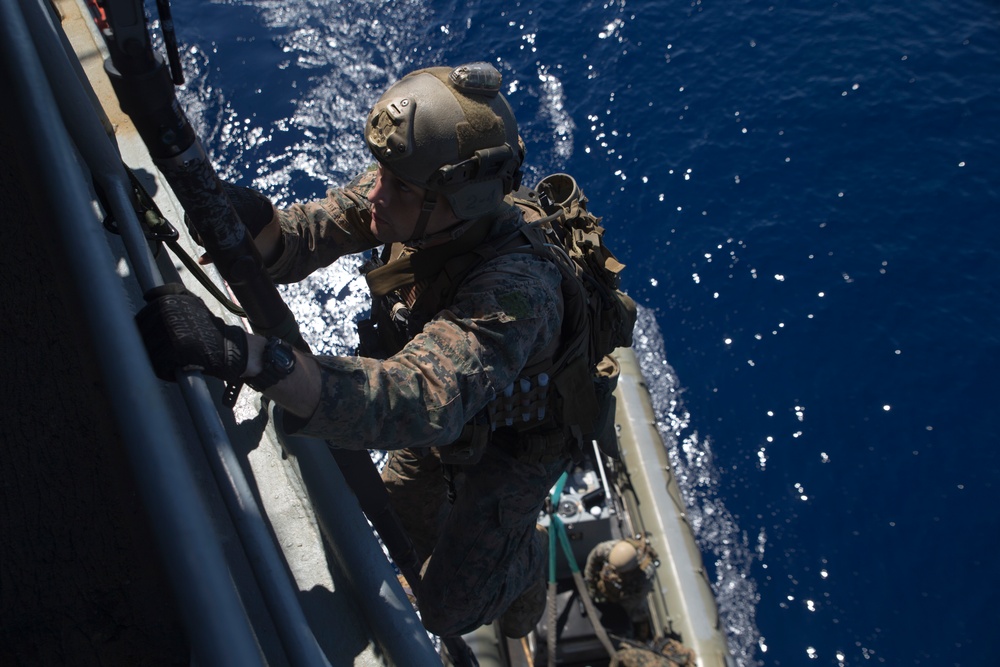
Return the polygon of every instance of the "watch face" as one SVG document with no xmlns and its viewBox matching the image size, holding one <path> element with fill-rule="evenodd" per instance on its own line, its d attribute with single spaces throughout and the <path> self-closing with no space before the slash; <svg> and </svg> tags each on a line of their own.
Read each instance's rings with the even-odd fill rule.
<svg viewBox="0 0 1000 667">
<path fill-rule="evenodd" d="M 295 360 L 293 348 L 287 343 L 280 340 L 276 340 L 269 345 L 269 362 L 278 370 L 288 374 L 292 372 L 294 366 Z"/>
</svg>

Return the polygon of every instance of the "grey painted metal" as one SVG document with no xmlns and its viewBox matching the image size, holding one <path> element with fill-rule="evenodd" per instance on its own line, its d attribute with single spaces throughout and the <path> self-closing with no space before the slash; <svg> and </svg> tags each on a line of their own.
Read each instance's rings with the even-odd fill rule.
<svg viewBox="0 0 1000 667">
<path fill-rule="evenodd" d="M 329 667 L 330 663 L 320 648 L 297 597 L 297 587 L 289 572 L 285 561 L 270 533 L 226 431 L 204 379 L 199 372 L 183 373 L 178 383 L 220 491 L 237 531 L 289 661 L 295 667 Z"/>
<path fill-rule="evenodd" d="M 618 410 L 616 422 L 621 430 L 622 456 L 638 505 L 631 509 L 661 560 L 656 576 L 660 595 L 654 596 L 660 615 L 665 615 L 672 629 L 680 634 L 682 642 L 696 652 L 698 667 L 731 667 L 732 662 L 721 627 L 715 596 L 705 575 L 702 557 L 686 518 L 684 505 L 668 459 L 668 454 L 656 425 L 656 417 L 634 350 L 620 349 L 614 352 L 622 368 L 616 392 Z M 665 600 L 665 609 L 659 604 Z"/>
<path fill-rule="evenodd" d="M 123 299 L 108 296 L 121 293 L 119 279 L 110 268 L 114 265 L 98 225 L 62 233 L 80 285 L 90 288 L 80 295 L 94 339 L 102 344 L 97 351 L 108 385 L 121 389 L 112 396 L 132 462 L 199 663 L 217 665 L 262 665 L 262 656 L 176 434 Z M 35 64 L 29 75 L 42 84 L 35 97 L 19 95 L 31 107 L 47 111 L 38 117 L 34 129 L 57 126 L 44 157 L 54 178 L 51 199 L 81 212 L 79 216 L 51 216 L 69 227 L 73 221 L 93 220 L 89 194 L 74 155 L 74 142 L 85 158 L 119 226 L 133 270 L 142 291 L 163 282 L 131 206 L 131 185 L 112 140 L 108 137 L 81 82 L 78 63 L 70 61 L 47 6 L 36 0 L 23 4 L 39 47 L 21 52 L 21 59 Z M 321 440 L 295 439 L 285 445 L 295 452 L 319 522 L 356 602 L 388 664 L 439 665 L 441 660 L 408 601 L 337 466 Z M 284 560 L 273 541 L 203 379 L 197 374 L 185 374 L 179 383 L 200 438 L 287 655 L 293 665 L 328 665 L 304 616 Z M 37 69 L 43 59 L 57 97 Z M 53 97 L 57 98 L 63 118 L 54 114 Z M 7 28 L 17 33 L 21 26 L 6 20 Z M 54 171 L 51 155 L 62 157 Z"/>
<path fill-rule="evenodd" d="M 412 667 L 439 666 L 441 661 L 426 632 L 405 596 L 394 572 L 366 520 L 357 501 L 323 440 L 286 434 L 281 431 L 281 409 L 271 405 L 271 420 L 286 451 L 298 460 L 300 473 L 308 491 L 318 523 L 329 543 L 331 553 L 345 575 L 363 614 L 390 664 Z"/>
<path fill-rule="evenodd" d="M 0 53 L 10 74 L 11 103 L 20 105 L 33 155 L 51 176 L 44 185 L 52 211 L 50 217 L 57 231 L 45 238 L 62 244 L 85 320 L 85 334 L 90 338 L 107 386 L 116 387 L 111 403 L 149 516 L 194 652 L 200 664 L 239 667 L 263 664 L 250 624 L 244 612 L 217 539 L 134 324 L 101 229 L 94 221 L 89 190 L 82 176 L 75 149 L 56 107 L 55 96 L 39 62 L 39 50 L 53 47 L 50 41 L 35 45 L 18 2 L 0 1 Z"/>
<path fill-rule="evenodd" d="M 94 109 L 95 96 L 88 94 L 79 62 L 67 52 L 68 45 L 61 29 L 53 23 L 53 16 L 47 2 L 43 5 L 37 0 L 28 0 L 22 4 L 31 33 L 40 46 L 38 53 L 42 65 L 55 93 L 55 98 L 71 138 L 84 159 L 95 183 L 103 193 L 112 216 L 116 221 L 142 293 L 163 282 L 135 213 L 133 202 L 132 187 L 118 150 L 107 133 L 99 115 L 104 111 Z"/>
<path fill-rule="evenodd" d="M 201 373 L 189 372 L 183 374 L 179 384 L 220 492 L 235 526 L 289 661 L 296 667 L 329 667 L 329 663 L 313 635 L 297 597 L 297 589 L 280 552 L 272 539 Z M 50 42 L 38 52 L 45 71 L 57 92 L 56 99 L 70 134 L 112 210 L 142 292 L 163 283 L 133 206 L 130 181 L 116 147 L 112 143 L 92 106 L 92 100 L 59 38 L 61 31 L 51 21 L 51 14 L 36 1 L 25 2 L 25 17 L 36 40 Z"/>
</svg>

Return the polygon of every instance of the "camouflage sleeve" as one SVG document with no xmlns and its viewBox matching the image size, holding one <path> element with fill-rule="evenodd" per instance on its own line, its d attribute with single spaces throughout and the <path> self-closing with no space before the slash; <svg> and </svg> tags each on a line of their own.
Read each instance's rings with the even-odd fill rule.
<svg viewBox="0 0 1000 667">
<path fill-rule="evenodd" d="M 585 582 L 592 597 L 599 597 L 598 592 L 598 584 L 600 577 L 601 571 L 608 559 L 609 554 L 617 542 L 616 540 L 608 540 L 598 544 L 589 552 L 584 569 L 584 576 Z"/>
<path fill-rule="evenodd" d="M 321 367 L 323 387 L 319 406 L 300 432 L 326 438 L 347 449 L 392 449 L 449 445 L 457 439 L 464 425 L 499 391 L 514 381 L 531 356 L 543 350 L 559 335 L 563 307 L 559 269 L 549 261 L 528 254 L 509 254 L 491 260 L 468 276 L 451 308 L 442 311 L 396 355 L 384 361 L 363 358 L 317 357 Z"/>
<path fill-rule="evenodd" d="M 325 199 L 301 205 L 297 204 L 277 212 L 282 231 L 283 251 L 267 269 L 272 278 L 280 284 L 300 281 L 319 268 L 327 266 L 340 257 L 372 248 L 381 244 L 370 231 L 370 214 L 366 197 L 374 184 L 375 172 L 370 170 L 357 177 L 344 188 L 330 189 Z"/>
</svg>

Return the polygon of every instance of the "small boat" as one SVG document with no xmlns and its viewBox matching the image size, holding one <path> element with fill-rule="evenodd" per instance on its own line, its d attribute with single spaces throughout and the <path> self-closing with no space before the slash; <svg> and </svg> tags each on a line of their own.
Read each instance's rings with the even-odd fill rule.
<svg viewBox="0 0 1000 667">
<path fill-rule="evenodd" d="M 108 23 L 101 4 L 80 0 L 3 2 L 4 62 L 27 155 L 25 172 L 45 195 L 32 203 L 29 216 L 54 224 L 51 240 L 67 258 L 68 287 L 77 305 L 58 325 L 86 340 L 108 394 L 109 420 L 120 435 L 148 528 L 154 534 L 159 566 L 175 601 L 162 624 L 183 627 L 183 638 L 168 647 L 203 665 L 436 665 L 445 664 L 516 665 L 615 665 L 611 654 L 632 647 L 671 646 L 676 664 L 722 667 L 732 665 L 713 593 L 675 480 L 636 356 L 626 348 L 615 353 L 621 368 L 614 442 L 595 445 L 569 474 L 540 524 L 559 539 L 549 615 L 523 640 L 505 639 L 488 625 L 462 638 L 474 658 L 454 656 L 455 648 L 427 635 L 401 585 L 371 504 L 360 503 L 351 483 L 374 472 L 370 457 L 338 459 L 322 441 L 285 434 L 274 428 L 279 410 L 245 387 L 233 409 L 222 404 L 223 385 L 192 371 L 168 387 L 154 378 L 132 318 L 146 290 L 163 282 L 180 281 L 230 322 L 244 322 L 245 311 L 233 303 L 233 283 L 189 260 L 200 250 L 183 230 L 184 196 L 177 191 L 179 157 L 155 155 L 122 108 L 138 104 L 109 82 Z M 628 609 L 603 598 L 587 565 L 600 546 L 631 539 L 647 556 L 648 585 Z M 61 384 L 69 396 L 89 391 L 89 378 L 67 376 Z M 135 34 L 146 31 L 141 2 L 133 2 Z M 208 161 L 196 145 L 182 156 L 187 164 Z M 77 442 L 98 445 L 95 433 L 72 433 Z M 63 617 L 49 622 L 78 627 L 79 619 Z M 142 598 L 131 604 L 161 607 L 160 601 Z M 289 327 L 277 317 L 268 327 Z M 130 3 L 114 1 L 118 13 Z"/>
<path fill-rule="evenodd" d="M 576 568 L 593 576 L 584 568 L 600 545 L 631 538 L 634 543 L 643 543 L 655 559 L 647 570 L 653 575 L 630 619 L 619 604 L 598 601 L 589 606 L 584 598 L 594 595 L 594 576 L 584 577 L 586 592 L 575 582 L 570 558 L 561 550 L 557 560 L 555 622 L 545 615 L 534 631 L 524 640 L 505 639 L 490 625 L 465 637 L 483 664 L 517 667 L 551 664 L 574 666 L 609 664 L 609 649 L 600 635 L 602 630 L 611 641 L 611 648 L 663 646 L 663 659 L 670 655 L 676 662 L 646 663 L 727 667 L 734 664 L 727 647 L 716 603 L 693 533 L 686 520 L 684 502 L 672 471 L 636 354 L 630 349 L 620 349 L 614 354 L 622 370 L 615 393 L 617 408 L 613 447 L 595 445 L 570 472 L 560 497 L 549 506 L 564 526 Z M 556 628 L 554 654 L 548 644 L 551 626 Z M 540 522 L 551 532 L 553 522 L 545 516 Z M 617 455 L 607 455 L 617 447 Z"/>
</svg>

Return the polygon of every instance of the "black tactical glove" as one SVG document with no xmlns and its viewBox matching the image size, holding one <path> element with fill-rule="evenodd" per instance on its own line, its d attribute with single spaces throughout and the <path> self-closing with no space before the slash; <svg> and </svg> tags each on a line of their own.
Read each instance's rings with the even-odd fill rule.
<svg viewBox="0 0 1000 667">
<path fill-rule="evenodd" d="M 250 233 L 252 238 L 256 238 L 266 225 L 270 223 L 274 215 L 274 208 L 270 200 L 262 194 L 248 187 L 239 186 L 222 181 L 222 188 L 230 200 L 239 217 Z"/>
<path fill-rule="evenodd" d="M 224 181 L 220 181 L 223 190 L 229 199 L 241 221 L 247 229 L 252 238 L 256 238 L 268 223 L 272 220 L 274 213 L 274 208 L 270 200 L 262 194 L 250 188 L 236 185 Z M 199 245 L 203 245 L 199 234 L 193 226 L 189 217 L 185 214 L 184 220 L 191 236 Z"/>
<path fill-rule="evenodd" d="M 246 332 L 238 326 L 228 325 L 211 313 L 201 299 L 190 293 L 181 284 L 171 283 L 151 289 L 144 295 L 147 303 L 135 317 L 157 377 L 166 380 L 175 380 L 175 369 L 197 369 L 231 383 L 239 380 L 247 366 L 248 346 Z"/>
</svg>

